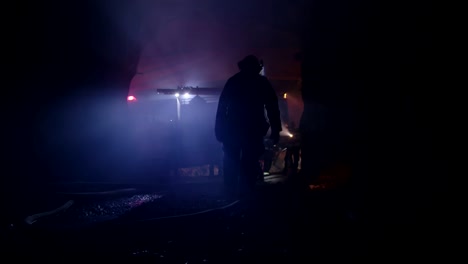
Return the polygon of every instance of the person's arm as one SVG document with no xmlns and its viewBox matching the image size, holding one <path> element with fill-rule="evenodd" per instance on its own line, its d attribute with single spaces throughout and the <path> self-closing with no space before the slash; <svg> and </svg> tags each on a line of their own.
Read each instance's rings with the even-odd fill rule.
<svg viewBox="0 0 468 264">
<path fill-rule="evenodd" d="M 215 124 L 215 133 L 216 137 L 219 142 L 223 142 L 225 137 L 226 125 L 226 115 L 228 108 L 230 96 L 229 94 L 231 89 L 230 79 L 228 81 L 225 85 L 220 97 L 217 110 Z"/>
<path fill-rule="evenodd" d="M 278 102 L 278 98 L 273 88 L 270 83 L 266 78 L 265 81 L 266 95 L 265 102 L 265 106 L 270 124 L 272 137 L 275 137 L 272 139 L 279 140 L 279 134 L 282 129 L 281 123 L 280 112 Z"/>
</svg>

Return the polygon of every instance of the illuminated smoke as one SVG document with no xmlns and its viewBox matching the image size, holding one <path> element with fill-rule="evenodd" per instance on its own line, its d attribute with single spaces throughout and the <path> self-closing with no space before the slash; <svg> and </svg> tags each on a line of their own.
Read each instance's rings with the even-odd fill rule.
<svg viewBox="0 0 468 264">
<path fill-rule="evenodd" d="M 286 127 L 284 122 L 282 122 L 282 131 L 280 132 L 280 136 L 287 136 L 291 137 L 291 135 L 292 135 L 287 127 Z"/>
</svg>

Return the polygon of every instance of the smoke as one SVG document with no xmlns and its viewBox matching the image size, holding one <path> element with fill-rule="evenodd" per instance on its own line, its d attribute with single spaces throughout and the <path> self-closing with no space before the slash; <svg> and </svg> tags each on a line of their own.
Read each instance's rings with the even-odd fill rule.
<svg viewBox="0 0 468 264">
<path fill-rule="evenodd" d="M 280 136 L 290 136 L 292 135 L 289 130 L 287 126 L 286 127 L 285 122 L 282 121 L 282 131 L 280 132 Z"/>
<path fill-rule="evenodd" d="M 279 72 L 284 73 L 289 69 L 298 67 L 284 66 L 279 66 L 290 60 L 294 52 L 283 48 L 295 46 L 294 37 L 272 27 L 274 20 L 274 13 L 271 5 L 264 5 L 262 1 L 192 1 L 184 0 L 162 1 L 144 1 L 140 0 L 134 9 L 141 15 L 139 22 L 139 35 L 135 36 L 135 32 L 128 32 L 129 39 L 138 38 L 142 46 L 137 73 L 130 86 L 130 91 L 159 88 L 174 88 L 178 86 L 188 86 L 211 87 L 215 84 L 224 83 L 227 79 L 238 71 L 237 62 L 248 54 L 254 54 L 264 59 L 268 63 L 267 77 L 277 76 Z M 118 20 L 122 14 L 118 13 L 113 17 Z"/>
</svg>

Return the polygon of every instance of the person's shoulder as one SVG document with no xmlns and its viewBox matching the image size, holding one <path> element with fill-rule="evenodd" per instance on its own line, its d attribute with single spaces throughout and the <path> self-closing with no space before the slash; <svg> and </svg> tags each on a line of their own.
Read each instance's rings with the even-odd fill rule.
<svg viewBox="0 0 468 264">
<path fill-rule="evenodd" d="M 258 79 L 263 87 L 267 87 L 266 88 L 271 86 L 271 83 L 267 77 L 260 75 L 259 74 L 259 79 Z"/>
<path fill-rule="evenodd" d="M 265 83 L 270 83 L 269 79 L 265 76 L 259 75 L 258 76 L 259 80 L 260 80 Z"/>
<path fill-rule="evenodd" d="M 229 77 L 226 82 L 225 84 L 225 88 L 229 86 L 230 86 L 234 85 L 232 84 L 235 83 L 237 78 L 236 79 L 236 75 L 232 75 L 234 76 Z"/>
<path fill-rule="evenodd" d="M 241 77 L 240 73 L 237 73 L 233 75 L 229 78 L 228 79 L 227 81 L 228 83 L 237 81 L 237 80 L 241 79 L 242 75 Z"/>
</svg>

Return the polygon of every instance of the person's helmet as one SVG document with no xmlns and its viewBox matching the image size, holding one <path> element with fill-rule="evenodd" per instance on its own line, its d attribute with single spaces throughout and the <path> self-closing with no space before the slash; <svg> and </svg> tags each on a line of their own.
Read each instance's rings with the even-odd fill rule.
<svg viewBox="0 0 468 264">
<path fill-rule="evenodd" d="M 238 67 L 240 71 L 243 71 L 255 73 L 260 73 L 263 67 L 263 65 L 262 61 L 257 58 L 257 57 L 253 55 L 249 55 L 239 62 L 238 63 Z"/>
</svg>

